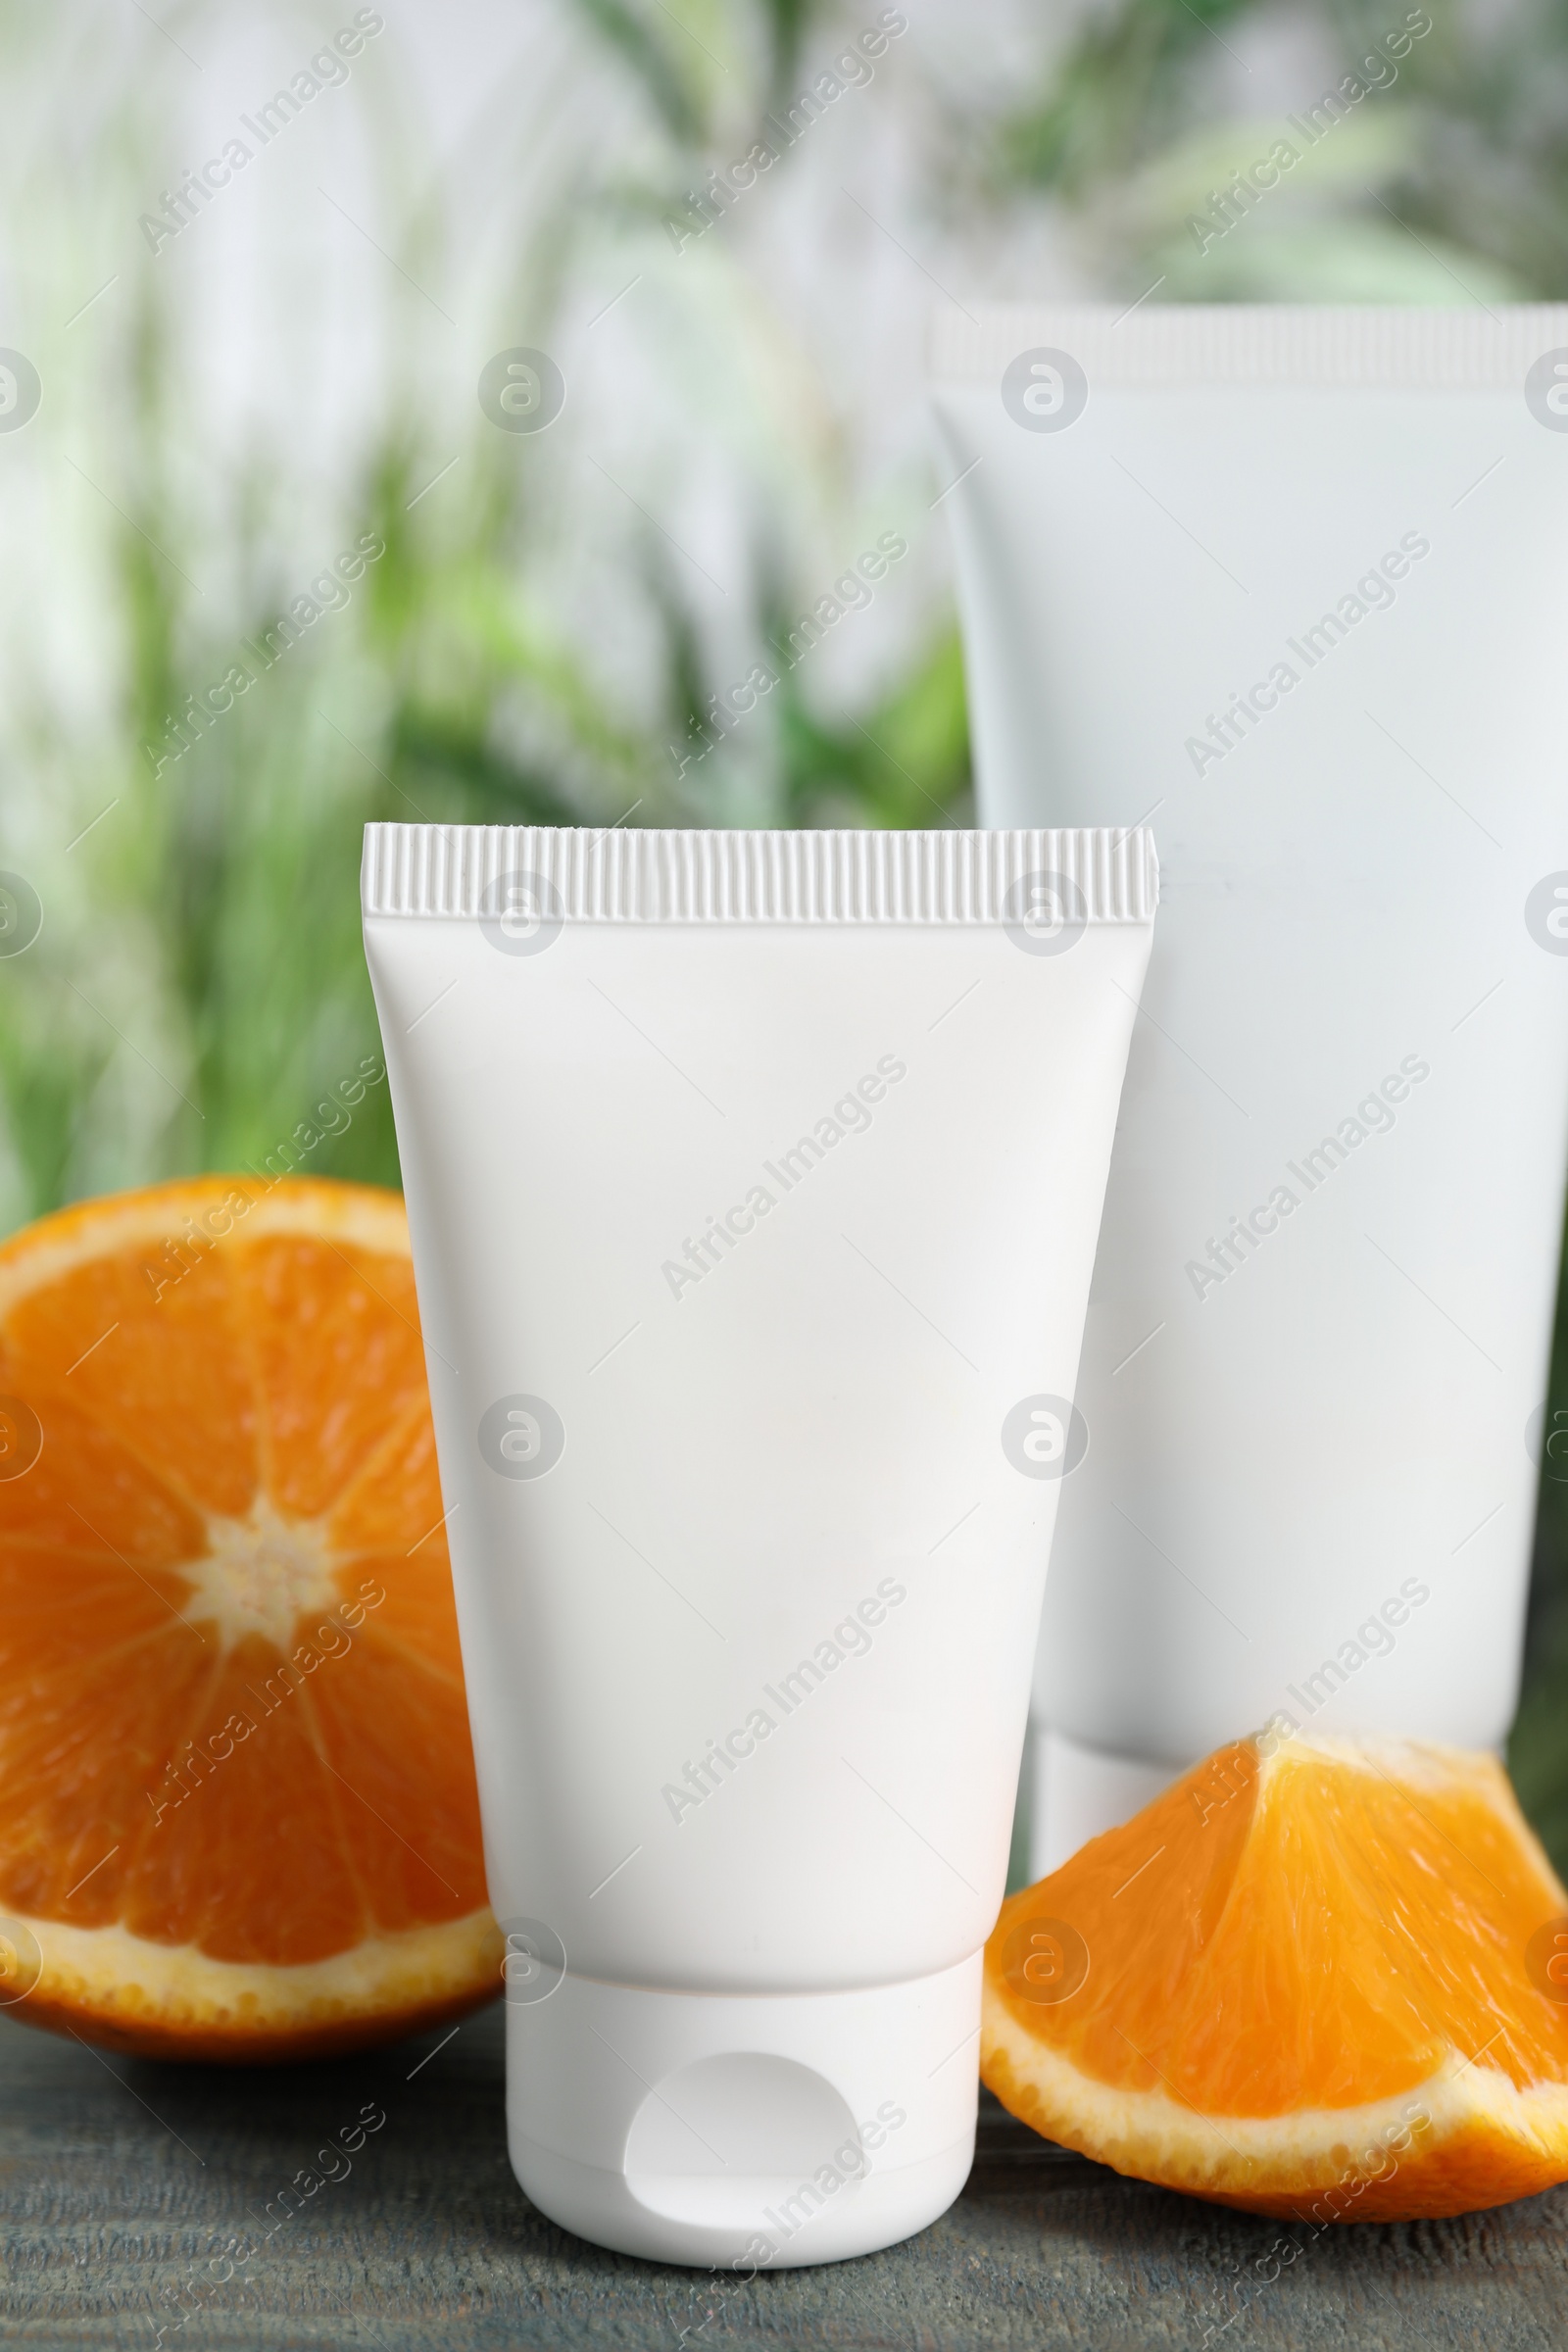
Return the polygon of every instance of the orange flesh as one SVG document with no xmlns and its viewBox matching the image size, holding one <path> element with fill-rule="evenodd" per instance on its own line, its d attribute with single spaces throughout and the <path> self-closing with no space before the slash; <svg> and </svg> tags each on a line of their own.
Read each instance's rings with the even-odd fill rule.
<svg viewBox="0 0 1568 2352">
<path fill-rule="evenodd" d="M 1451 2189 L 1462 2203 L 1423 2203 L 1422 2169 L 1440 2163 L 1437 2139 L 1403 2156 L 1397 2194 L 1413 2211 L 1465 2210 L 1568 2175 L 1568 2003 L 1551 1998 L 1526 1958 L 1531 1940 L 1568 1902 L 1493 1758 L 1387 1745 L 1286 1741 L 1268 1762 L 1250 1740 L 1220 1750 L 1125 1826 L 1093 1841 L 1054 1875 L 1005 1903 L 986 1959 L 989 2025 L 982 2070 L 1002 2097 L 1041 2129 L 1114 2162 L 1141 2145 L 1149 2177 L 1266 2210 L 1290 2210 L 1292 2119 L 1301 2122 L 1300 2186 L 1320 2178 L 1304 2148 L 1334 2139 L 1334 2115 L 1422 2099 L 1441 2083 L 1447 2106 L 1479 2101 Z M 1082 1987 L 1059 2001 L 1031 1997 L 1075 1947 L 1076 1936 L 1089 1962 Z M 1494 2126 L 1515 2091 L 1531 2094 L 1535 2121 L 1511 2152 Z M 1243 2144 L 1270 2152 L 1234 2167 L 1215 2139 L 1240 2157 Z"/>
<path fill-rule="evenodd" d="M 0 1910 L 79 1930 L 119 1926 L 156 1944 L 188 1945 L 214 1961 L 298 1965 L 484 1911 L 485 1888 L 467 1720 L 413 1279 L 395 1199 L 351 1187 L 208 1179 L 64 1212 L 0 1248 L 0 1392 L 24 1400 L 43 1428 L 43 1450 L 24 1475 L 0 1479 Z M 192 1217 L 224 1222 L 230 1230 L 172 1257 Z"/>
</svg>

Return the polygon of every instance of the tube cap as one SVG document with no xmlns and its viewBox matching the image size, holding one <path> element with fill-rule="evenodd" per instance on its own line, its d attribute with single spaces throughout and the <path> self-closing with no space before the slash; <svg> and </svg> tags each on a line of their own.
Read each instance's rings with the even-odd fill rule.
<svg viewBox="0 0 1568 2352">
<path fill-rule="evenodd" d="M 1030 1801 L 1029 1868 L 1032 1882 L 1052 1874 L 1091 1838 L 1124 1823 L 1165 1789 L 1187 1767 L 1090 1747 L 1038 1721 L 1030 1732 L 1033 1768 Z"/>
<path fill-rule="evenodd" d="M 507 2091 L 510 2157 L 524 2193 L 554 2222 L 604 2247 L 666 2263 L 730 2267 L 739 2275 L 858 2256 L 901 2241 L 936 2219 L 961 2190 L 974 2155 L 982 1954 L 976 1953 L 954 1969 L 891 1986 L 797 1995 L 727 1995 L 625 1987 L 560 1970 L 523 1975 L 519 1998 L 509 1984 Z"/>
</svg>

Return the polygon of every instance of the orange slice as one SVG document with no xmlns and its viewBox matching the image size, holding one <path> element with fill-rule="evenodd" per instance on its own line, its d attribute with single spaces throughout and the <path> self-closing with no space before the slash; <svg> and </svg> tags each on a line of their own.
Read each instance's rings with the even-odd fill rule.
<svg viewBox="0 0 1568 2352">
<path fill-rule="evenodd" d="M 41 1221 L 0 1247 L 0 1994 L 16 2015 L 140 2053 L 207 2059 L 277 2059 L 367 2044 L 457 2015 L 499 1988 L 499 1940 L 486 1904 L 475 1785 L 404 1206 L 396 1195 L 347 1184 L 215 1177 L 87 1202 Z"/>
<path fill-rule="evenodd" d="M 1243 2209 L 1317 2223 L 1446 2216 L 1496 2205 L 1568 2179 L 1568 1897 L 1520 1813 L 1504 1773 L 1493 1757 L 1395 1742 L 1314 1741 L 1270 1732 L 1217 1751 L 1128 1824 L 1092 1841 L 1053 1876 L 1007 1901 L 987 1950 L 981 2075 L 1004 2105 L 1044 2134 L 1134 2176 Z"/>
</svg>

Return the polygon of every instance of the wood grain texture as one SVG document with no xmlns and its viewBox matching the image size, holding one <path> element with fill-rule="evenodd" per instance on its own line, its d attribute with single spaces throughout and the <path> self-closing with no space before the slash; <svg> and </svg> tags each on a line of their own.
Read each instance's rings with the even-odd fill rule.
<svg viewBox="0 0 1568 2352">
<path fill-rule="evenodd" d="M 608 2255 L 546 2223 L 515 2187 L 505 2153 L 501 2016 L 491 2009 L 457 2031 L 334 2066 L 245 2072 L 123 2061 L 0 2019 L 0 2197 L 7 2246 L 0 2328 L 6 2342 L 53 2348 L 164 2347 L 475 2352 L 584 2346 L 706 2352 L 727 2345 L 855 2347 L 857 2352 L 968 2352 L 968 2347 L 1028 2346 L 1035 2352 L 1203 2352 L 1415 2351 L 1556 2352 L 1568 2334 L 1568 2189 L 1455 2223 L 1289 2230 L 1142 2185 L 1048 2147 L 987 2101 L 976 2168 L 958 2204 L 913 2242 L 863 2261 L 760 2277 L 748 2286 Z M 325 2183 L 289 2218 L 278 2198 L 368 2105 L 386 2114 L 341 2180 Z M 230 2278 L 231 2240 L 256 2252 Z"/>
</svg>

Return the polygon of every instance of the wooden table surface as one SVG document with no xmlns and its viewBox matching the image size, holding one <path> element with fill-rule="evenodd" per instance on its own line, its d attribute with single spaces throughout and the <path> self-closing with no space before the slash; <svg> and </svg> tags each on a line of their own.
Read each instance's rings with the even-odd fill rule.
<svg viewBox="0 0 1568 2352">
<path fill-rule="evenodd" d="M 760 2276 L 749 2286 L 606 2254 L 545 2222 L 515 2187 L 504 2149 L 502 2014 L 493 2007 L 456 2031 L 340 2064 L 252 2073 L 125 2061 L 0 2018 L 0 2190 L 8 2244 L 0 2321 L 4 2341 L 68 2348 L 171 2347 L 384 2347 L 384 2352 L 586 2345 L 716 2352 L 725 2345 L 806 2345 L 939 2352 L 999 2345 L 1129 2352 L 1131 2347 L 1336 2348 L 1557 2352 L 1568 2340 L 1568 2189 L 1455 2223 L 1288 2230 L 1134 2182 L 1044 2144 L 987 2100 L 975 2171 L 956 2207 L 914 2241 L 858 2262 Z M 299 2173 L 317 2178 L 335 2172 L 292 2216 L 279 2196 Z M 322 2147 L 380 2116 L 354 2156 L 318 2160 Z"/>
</svg>

